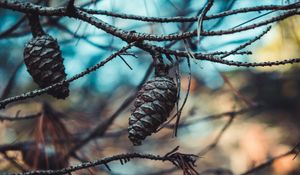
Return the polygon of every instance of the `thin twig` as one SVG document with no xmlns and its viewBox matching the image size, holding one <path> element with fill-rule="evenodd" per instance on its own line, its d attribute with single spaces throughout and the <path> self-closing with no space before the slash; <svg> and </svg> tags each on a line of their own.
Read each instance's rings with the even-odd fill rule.
<svg viewBox="0 0 300 175">
<path fill-rule="evenodd" d="M 1 33 L 0 34 L 0 39 L 1 39 L 5 38 L 13 32 L 25 21 L 26 17 L 25 14 L 23 17 L 19 19 L 16 23 L 6 30 Z"/>
<path fill-rule="evenodd" d="M 179 158 L 178 160 L 178 155 L 182 156 L 184 162 L 189 163 L 194 163 L 195 159 L 194 160 L 195 155 L 189 154 L 184 154 L 176 152 L 172 154 L 167 156 L 154 155 L 150 154 L 133 153 L 121 154 L 92 161 L 86 162 L 80 164 L 57 170 L 41 170 L 33 171 L 22 173 L 8 173 L 11 175 L 37 175 L 35 174 L 44 175 L 50 175 L 54 174 L 58 175 L 70 173 L 79 170 L 100 165 L 104 165 L 109 163 L 109 162 L 122 160 L 139 159 L 147 159 L 155 161 L 168 161 L 174 164 L 175 163 L 180 163 Z"/>
<path fill-rule="evenodd" d="M 269 28 L 268 26 L 266 30 L 265 30 L 259 35 L 245 43 L 234 49 L 226 54 L 222 55 L 220 58 L 220 59 L 224 59 L 224 58 L 233 54 L 234 53 L 235 53 L 240 50 L 250 45 L 261 38 L 262 37 L 267 33 L 270 31 L 271 27 L 270 25 Z"/>
<path fill-rule="evenodd" d="M 207 4 L 202 11 L 199 16 L 197 22 L 197 31 L 198 41 L 200 41 L 201 32 L 203 31 L 203 24 L 204 18 L 205 18 L 207 13 L 213 5 L 214 1 L 215 0 L 209 0 Z"/>
<path fill-rule="evenodd" d="M 16 162 L 15 158 L 8 156 L 6 152 L 2 152 L 3 155 L 6 160 L 7 160 L 18 169 L 23 172 L 27 171 L 27 169 L 22 166 L 17 162 Z"/>
<path fill-rule="evenodd" d="M 262 107 L 260 106 L 252 106 L 252 107 L 240 109 L 241 110 L 237 110 L 215 114 L 204 117 L 199 118 L 192 120 L 183 122 L 179 124 L 179 128 L 181 128 L 195 124 L 202 122 L 209 121 L 217 120 L 225 117 L 236 116 L 249 112 L 256 110 L 257 110 Z M 174 127 L 174 125 L 172 124 L 170 125 L 165 126 L 166 128 L 170 128 L 170 129 Z"/>
<path fill-rule="evenodd" d="M 143 16 L 126 14 L 118 13 L 102 10 L 96 9 L 98 10 L 81 8 L 79 9 L 91 14 L 104 15 L 114 17 L 125 19 L 135 20 L 147 22 L 157 22 L 161 23 L 176 22 L 196 22 L 200 16 L 188 17 L 179 16 L 175 17 L 155 17 Z M 225 17 L 227 16 L 234 15 L 242 13 L 247 13 L 252 12 L 263 11 L 274 10 L 278 11 L 281 10 L 285 10 L 296 9 L 300 7 L 300 2 L 290 4 L 281 6 L 282 5 L 271 5 L 259 6 L 230 10 L 218 13 L 219 14 L 208 15 L 204 17 L 204 20 L 208 20 Z"/>
<path fill-rule="evenodd" d="M 121 59 L 127 66 L 130 70 L 134 70 L 132 68 L 126 60 L 120 55 L 118 55 Z"/>
<path fill-rule="evenodd" d="M 38 13 L 39 15 L 52 16 L 67 16 L 81 20 L 87 22 L 96 27 L 103 30 L 108 33 L 120 38 L 128 41 L 143 40 L 162 41 L 175 40 L 179 40 L 193 37 L 197 35 L 197 29 L 189 32 L 179 33 L 164 35 L 157 35 L 151 34 L 126 31 L 111 25 L 81 10 L 76 8 L 73 13 L 69 13 L 66 9 L 61 7 L 55 8 L 44 7 L 30 3 L 23 3 L 16 1 L 9 2 L 5 1 L 0 3 L 0 7 L 18 11 L 26 13 Z M 202 31 L 201 34 L 203 36 L 209 36 L 231 34 L 236 33 L 252 29 L 269 24 L 278 21 L 300 13 L 297 10 L 293 10 L 287 11 L 282 14 L 264 21 L 238 28 L 225 30 L 213 31 Z"/>
<path fill-rule="evenodd" d="M 229 127 L 232 123 L 235 117 L 236 116 L 232 115 L 222 128 L 212 143 L 199 152 L 197 155 L 200 156 L 200 157 L 204 155 L 208 152 L 215 148 L 219 142 L 221 138 L 225 132 Z"/>
<path fill-rule="evenodd" d="M 40 111 L 39 113 L 32 114 L 23 116 L 18 116 L 18 115 L 13 117 L 11 116 L 1 115 L 0 113 L 0 121 L 18 121 L 31 119 L 35 119 L 41 116 L 41 115 Z"/>
</svg>

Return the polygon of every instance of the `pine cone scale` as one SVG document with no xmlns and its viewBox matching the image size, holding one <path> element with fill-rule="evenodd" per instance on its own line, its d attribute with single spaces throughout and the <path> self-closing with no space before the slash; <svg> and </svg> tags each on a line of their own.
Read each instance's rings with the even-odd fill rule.
<svg viewBox="0 0 300 175">
<path fill-rule="evenodd" d="M 177 89 L 175 84 L 171 78 L 167 76 L 159 76 L 151 80 L 150 80 L 143 85 L 141 89 L 137 94 L 136 99 L 134 103 L 134 108 L 132 114 L 129 119 L 129 125 L 128 129 L 129 133 L 129 138 L 134 145 L 140 145 L 142 141 L 148 136 L 155 132 L 160 125 L 167 120 L 167 118 L 174 106 L 177 99 Z"/>
<path fill-rule="evenodd" d="M 163 105 L 164 104 L 162 104 L 157 100 L 156 100 L 153 102 L 153 106 L 157 112 L 163 115 L 163 114 L 167 113 L 167 109 L 166 111 L 164 107 Z"/>
</svg>

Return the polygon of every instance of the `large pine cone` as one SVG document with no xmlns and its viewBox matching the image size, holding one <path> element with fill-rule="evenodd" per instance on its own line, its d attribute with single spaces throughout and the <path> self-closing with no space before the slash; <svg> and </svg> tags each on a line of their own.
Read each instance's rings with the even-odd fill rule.
<svg viewBox="0 0 300 175">
<path fill-rule="evenodd" d="M 37 36 L 27 43 L 24 50 L 24 60 L 28 71 L 31 75 L 36 83 L 42 88 L 43 88 L 66 79 L 66 75 L 65 70 L 63 63 L 63 59 L 57 41 L 49 35 L 45 34 L 43 35 Z M 48 91 L 48 95 L 49 94 L 57 98 L 62 99 L 66 98 L 69 94 L 69 84 L 64 85 L 55 87 Z"/>
<path fill-rule="evenodd" d="M 155 132 L 160 125 L 167 120 L 167 118 L 172 110 L 177 100 L 177 89 L 175 84 L 171 77 L 165 76 L 158 76 L 144 84 L 141 89 L 138 93 L 134 103 L 134 108 L 131 115 L 129 119 L 129 125 L 128 129 L 129 133 L 129 138 L 134 145 L 141 145 L 141 141 L 145 139 L 148 136 Z"/>
</svg>

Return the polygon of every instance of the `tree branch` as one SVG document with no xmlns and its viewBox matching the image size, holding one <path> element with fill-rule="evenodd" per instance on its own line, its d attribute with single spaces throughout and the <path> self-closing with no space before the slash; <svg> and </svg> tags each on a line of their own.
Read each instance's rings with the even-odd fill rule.
<svg viewBox="0 0 300 175">
<path fill-rule="evenodd" d="M 183 162 L 191 166 L 196 166 L 194 165 L 197 156 L 190 154 L 184 154 L 177 152 L 175 152 L 171 154 L 166 156 L 154 155 L 150 154 L 132 153 L 122 154 L 104 158 L 92 161 L 86 162 L 76 165 L 61 169 L 57 170 L 41 170 L 33 171 L 22 173 L 12 173 L 9 175 L 37 175 L 35 174 L 44 175 L 50 175 L 54 174 L 58 175 L 63 174 L 67 174 L 75 171 L 92 167 L 99 165 L 107 165 L 107 163 L 114 161 L 120 161 L 121 163 L 130 161 L 130 159 L 146 159 L 156 161 L 168 161 L 179 167 Z M 187 170 L 182 170 L 185 171 Z"/>
</svg>

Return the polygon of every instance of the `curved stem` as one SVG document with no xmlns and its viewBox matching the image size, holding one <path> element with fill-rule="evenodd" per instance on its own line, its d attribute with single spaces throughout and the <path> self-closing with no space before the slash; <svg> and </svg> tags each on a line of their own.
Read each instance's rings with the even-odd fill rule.
<svg viewBox="0 0 300 175">
<path fill-rule="evenodd" d="M 42 36 L 40 35 L 45 35 L 45 33 L 40 23 L 38 14 L 28 13 L 26 14 L 28 15 L 26 15 L 29 21 L 29 25 L 30 25 L 33 37 Z"/>
</svg>

